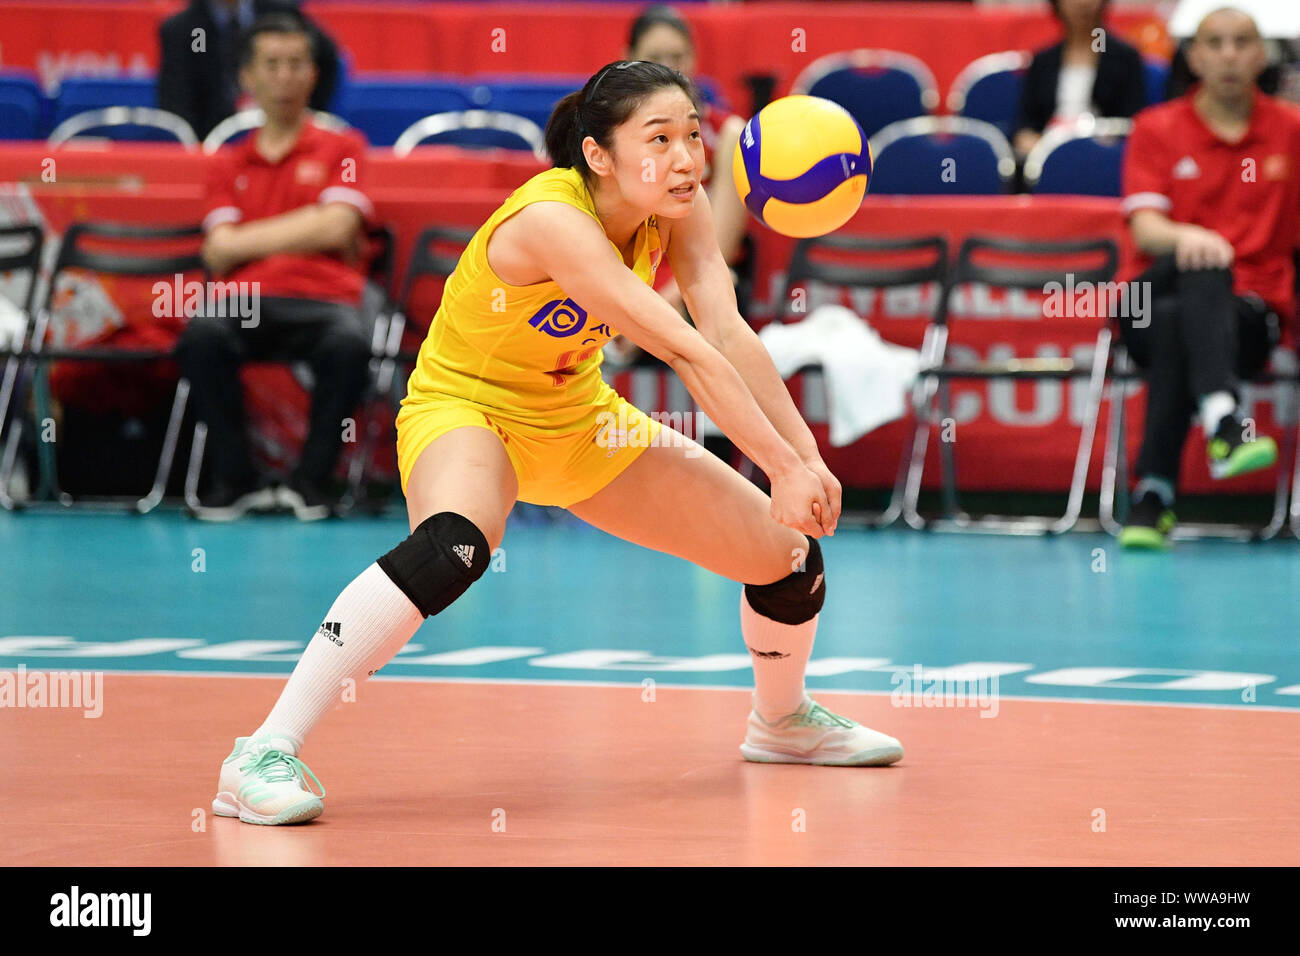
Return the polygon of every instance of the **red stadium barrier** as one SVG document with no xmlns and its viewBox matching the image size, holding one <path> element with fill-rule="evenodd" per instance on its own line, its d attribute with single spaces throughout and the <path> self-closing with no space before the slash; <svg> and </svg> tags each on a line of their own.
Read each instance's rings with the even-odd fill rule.
<svg viewBox="0 0 1300 956">
<path fill-rule="evenodd" d="M 819 56 L 856 47 L 889 48 L 918 56 L 932 68 L 943 96 L 960 69 L 982 54 L 1012 49 L 1036 49 L 1059 39 L 1059 26 L 1046 10 L 992 9 L 940 3 L 766 3 L 738 5 L 692 5 L 681 9 L 695 32 L 700 73 L 717 79 L 735 111 L 746 112 L 751 102 L 742 78 L 751 73 L 775 74 L 777 96 L 786 93 L 798 73 Z M 629 23 L 646 4 L 639 4 L 313 3 L 303 5 L 350 55 L 354 71 L 428 72 L 457 74 L 588 73 L 623 55 Z M 140 0 L 117 3 L 64 0 L 2 0 L 0 22 L 5 24 L 2 66 L 35 69 L 48 90 L 54 88 L 61 76 L 139 74 L 157 69 L 157 24 L 182 6 L 179 0 Z M 1110 19 L 1116 31 L 1148 53 L 1167 54 L 1167 36 L 1153 9 L 1117 12 Z"/>
<path fill-rule="evenodd" d="M 0 147 L 0 184 L 0 210 L 0 220 L 39 220 L 56 236 L 77 218 L 157 223 L 195 221 L 201 216 L 204 157 L 167 146 L 141 145 L 50 151 L 36 144 Z M 1083 401 L 1083 385 L 1050 382 L 954 385 L 958 465 L 963 487 L 1011 490 L 1063 490 L 1068 484 Z M 418 231 L 433 223 L 478 227 L 511 189 L 540 167 L 534 160 L 499 152 L 484 158 L 444 147 L 424 149 L 401 161 L 386 151 L 372 151 L 368 190 L 379 215 L 396 230 L 400 268 Z M 977 233 L 1029 236 L 1110 236 L 1127 243 L 1117 201 L 1106 198 L 1018 197 L 927 198 L 869 197 L 845 231 L 894 236 L 940 233 L 956 248 L 964 236 Z M 1097 324 L 1090 320 L 1026 321 L 1039 313 L 1029 297 L 974 289 L 956 300 L 954 343 L 978 356 L 1086 354 Z M 892 481 L 906 425 L 888 424 L 845 449 L 830 449 L 820 396 L 804 396 L 805 382 L 797 377 L 790 386 L 838 476 L 850 487 L 885 487 Z M 250 400 L 250 412 L 266 426 L 300 438 L 305 431 L 306 397 L 280 372 L 266 368 L 245 376 L 257 387 Z M 916 346 L 932 305 L 914 290 L 857 299 L 853 304 L 888 340 Z M 689 401 L 671 373 L 652 371 L 616 375 L 616 386 L 652 411 L 690 411 Z M 757 294 L 767 315 L 781 288 L 793 241 L 756 226 L 759 259 Z M 1184 470 L 1187 491 L 1268 491 L 1271 471 L 1234 481 L 1226 489 L 1207 478 L 1201 442 L 1188 441 Z M 1253 411 L 1262 431 L 1278 434 L 1271 404 L 1266 395 Z M 1133 454 L 1140 431 L 1143 399 L 1138 396 L 1129 410 Z M 426 297 L 410 315 L 416 326 L 426 326 L 436 305 Z M 1100 445 L 1089 484 L 1095 489 L 1100 467 Z M 926 472 L 931 483 L 938 481 L 937 457 Z M 53 181 L 42 175 L 50 158 L 55 160 Z"/>
</svg>

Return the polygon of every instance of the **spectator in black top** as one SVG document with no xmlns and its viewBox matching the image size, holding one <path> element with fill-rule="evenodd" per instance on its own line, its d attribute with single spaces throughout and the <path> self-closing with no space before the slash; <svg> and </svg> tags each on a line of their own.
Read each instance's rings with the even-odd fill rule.
<svg viewBox="0 0 1300 956">
<path fill-rule="evenodd" d="M 1064 27 L 1065 37 L 1062 42 L 1036 53 L 1026 74 L 1022 95 L 1019 128 L 1012 145 L 1022 157 L 1030 151 L 1050 125 L 1057 122 L 1068 122 L 1083 114 L 1110 117 L 1132 117 L 1146 105 L 1144 70 L 1139 52 L 1102 25 L 1109 0 L 1050 0 L 1053 11 Z"/>
<path fill-rule="evenodd" d="M 314 110 L 326 110 L 334 91 L 339 73 L 338 51 L 330 38 L 298 10 L 294 0 L 190 0 L 188 7 L 163 22 L 160 27 L 160 63 L 157 92 L 159 107 L 185 118 L 201 141 L 217 123 L 236 112 L 236 102 L 239 95 L 238 54 L 242 36 L 260 15 L 284 11 L 302 20 L 312 34 L 318 78 L 309 105 Z"/>
</svg>

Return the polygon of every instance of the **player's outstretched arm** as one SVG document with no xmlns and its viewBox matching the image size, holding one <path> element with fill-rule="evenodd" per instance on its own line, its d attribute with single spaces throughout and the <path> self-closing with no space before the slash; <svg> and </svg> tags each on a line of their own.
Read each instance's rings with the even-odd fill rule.
<svg viewBox="0 0 1300 956">
<path fill-rule="evenodd" d="M 772 480 L 773 518 L 817 538 L 825 532 L 814 515 L 814 503 L 821 517 L 830 513 L 820 479 L 809 470 L 763 414 L 735 367 L 620 260 L 600 225 L 587 214 L 562 202 L 533 203 L 517 215 L 529 219 L 527 226 L 513 233 L 526 255 L 589 313 L 602 317 L 636 344 L 673 367 L 701 408 Z"/>
<path fill-rule="evenodd" d="M 715 237 L 711 209 L 707 195 L 699 194 L 689 217 L 673 222 L 667 254 L 697 329 L 737 370 L 766 417 L 810 469 L 820 476 L 831 508 L 822 523 L 828 531 L 833 530 L 841 511 L 841 486 L 823 462 L 815 440 L 791 398 L 764 345 L 739 313 L 730 274 Z"/>
</svg>

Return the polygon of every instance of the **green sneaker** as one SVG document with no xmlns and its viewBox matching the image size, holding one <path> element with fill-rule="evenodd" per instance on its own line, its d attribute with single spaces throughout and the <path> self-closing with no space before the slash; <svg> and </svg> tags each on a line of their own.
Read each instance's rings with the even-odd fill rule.
<svg viewBox="0 0 1300 956">
<path fill-rule="evenodd" d="M 307 822 L 323 813 L 324 788 L 309 768 L 288 749 L 276 749 L 289 741 L 270 737 L 236 738 L 234 750 L 223 763 L 219 780 L 219 791 L 212 803 L 213 812 L 218 816 L 236 817 L 249 824 L 274 825 Z M 308 776 L 322 791 L 317 795 L 307 787 Z"/>
<path fill-rule="evenodd" d="M 1131 507 L 1129 517 L 1119 536 L 1119 541 L 1122 547 L 1130 549 L 1163 550 L 1169 548 L 1167 537 L 1177 521 L 1173 511 L 1165 507 L 1158 494 L 1149 491 Z"/>
<path fill-rule="evenodd" d="M 1244 424 L 1237 415 L 1229 415 L 1222 420 L 1215 434 L 1207 444 L 1208 465 L 1211 476 L 1216 479 L 1225 479 L 1270 467 L 1277 462 L 1278 452 L 1276 441 L 1268 436 L 1260 436 L 1251 441 L 1246 441 Z"/>
</svg>

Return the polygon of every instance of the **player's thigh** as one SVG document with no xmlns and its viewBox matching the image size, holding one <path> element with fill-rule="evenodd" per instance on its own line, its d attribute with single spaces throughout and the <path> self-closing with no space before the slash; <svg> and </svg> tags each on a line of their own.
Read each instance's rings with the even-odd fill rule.
<svg viewBox="0 0 1300 956">
<path fill-rule="evenodd" d="M 419 455 L 408 478 L 406 491 L 409 522 L 412 530 L 432 515 L 447 511 L 460 514 L 478 526 L 493 550 L 500 546 L 509 512 L 518 494 L 518 482 L 513 466 L 500 438 L 489 428 L 463 425 L 433 440 Z"/>
<path fill-rule="evenodd" d="M 790 574 L 808 551 L 807 539 L 801 532 L 782 525 L 770 516 L 770 497 L 701 446 L 664 425 L 659 443 L 646 449 L 601 491 L 568 509 L 583 520 L 618 537 L 657 551 L 673 554 L 736 581 L 749 584 L 770 584 Z"/>
</svg>

